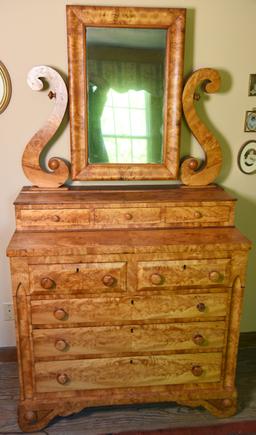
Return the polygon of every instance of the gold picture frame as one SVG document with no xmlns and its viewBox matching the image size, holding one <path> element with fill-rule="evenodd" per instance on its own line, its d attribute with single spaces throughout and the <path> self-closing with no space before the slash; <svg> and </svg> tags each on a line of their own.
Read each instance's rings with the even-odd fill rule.
<svg viewBox="0 0 256 435">
<path fill-rule="evenodd" d="M 12 87 L 11 86 L 11 81 L 10 76 L 7 69 L 4 64 L 0 61 L 0 78 L 2 86 L 2 96 L 0 91 L 0 113 L 2 113 L 7 107 L 9 103 L 11 96 Z M 0 89 L 1 91 L 1 86 Z"/>
</svg>

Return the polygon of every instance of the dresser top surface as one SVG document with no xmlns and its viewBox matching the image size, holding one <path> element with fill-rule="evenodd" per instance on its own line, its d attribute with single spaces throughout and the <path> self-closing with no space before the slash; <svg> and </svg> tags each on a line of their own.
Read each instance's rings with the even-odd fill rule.
<svg viewBox="0 0 256 435">
<path fill-rule="evenodd" d="M 23 187 L 15 202 L 15 205 L 20 205 L 43 204 L 47 205 L 58 204 L 72 204 L 103 202 L 109 203 L 118 202 L 146 202 L 144 201 L 160 202 L 164 201 L 169 202 L 201 202 L 234 201 L 235 199 L 220 187 L 215 185 L 199 188 L 190 188 L 182 186 L 164 185 L 152 186 L 154 185 L 141 186 L 100 186 L 77 187 L 61 188 L 57 190 L 46 190 L 30 187 Z"/>
<path fill-rule="evenodd" d="M 7 256 L 73 255 L 112 253 L 164 252 L 173 251 L 186 248 L 189 252 L 200 249 L 209 250 L 215 250 L 219 249 L 228 250 L 246 250 L 250 248 L 250 241 L 245 237 L 235 228 L 230 228 L 173 229 L 153 230 L 130 230 L 74 231 L 42 232 L 15 232 L 7 250 Z"/>
</svg>

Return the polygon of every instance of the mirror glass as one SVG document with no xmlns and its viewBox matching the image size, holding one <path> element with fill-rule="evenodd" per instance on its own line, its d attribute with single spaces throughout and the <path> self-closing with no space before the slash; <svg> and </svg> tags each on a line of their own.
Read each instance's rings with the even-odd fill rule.
<svg viewBox="0 0 256 435">
<path fill-rule="evenodd" d="M 3 78 L 0 74 L 0 105 L 2 101 L 3 100 L 5 91 L 4 87 L 4 83 Z"/>
<path fill-rule="evenodd" d="M 163 163 L 163 128 L 165 69 L 166 37 L 166 29 L 155 29 L 87 27 L 86 32 L 88 112 L 88 163 L 112 163 L 126 164 Z"/>
</svg>

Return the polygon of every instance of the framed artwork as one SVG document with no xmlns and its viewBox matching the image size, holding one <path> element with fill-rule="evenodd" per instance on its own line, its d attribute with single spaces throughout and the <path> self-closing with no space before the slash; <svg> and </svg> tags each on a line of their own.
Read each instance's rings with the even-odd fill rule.
<svg viewBox="0 0 256 435">
<path fill-rule="evenodd" d="M 256 74 L 250 74 L 249 77 L 249 84 L 248 95 L 251 96 L 256 96 Z"/>
<path fill-rule="evenodd" d="M 256 108 L 255 110 L 247 111 L 246 112 L 245 120 L 244 131 L 247 132 L 256 132 Z"/>
</svg>

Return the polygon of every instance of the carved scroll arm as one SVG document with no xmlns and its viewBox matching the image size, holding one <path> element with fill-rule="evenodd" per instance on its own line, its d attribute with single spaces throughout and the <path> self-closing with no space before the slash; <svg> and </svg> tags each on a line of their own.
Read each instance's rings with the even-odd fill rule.
<svg viewBox="0 0 256 435">
<path fill-rule="evenodd" d="M 48 165 L 51 171 L 47 171 L 43 170 L 40 164 L 40 159 L 41 153 L 57 131 L 62 121 L 66 110 L 68 98 L 67 89 L 64 81 L 60 75 L 54 69 L 47 66 L 36 66 L 29 71 L 27 81 L 32 90 L 38 91 L 43 89 L 42 77 L 49 81 L 51 90 L 48 94 L 49 98 L 54 98 L 54 108 L 49 118 L 43 126 L 38 130 L 27 144 L 22 157 L 22 164 L 23 170 L 27 178 L 36 186 L 46 188 L 55 188 L 60 186 L 65 183 L 69 175 L 69 167 L 65 161 L 56 157 L 50 159 Z"/>
<path fill-rule="evenodd" d="M 214 136 L 208 129 L 201 120 L 198 115 L 195 108 L 195 102 L 197 98 L 196 90 L 201 83 L 207 82 L 204 90 L 208 93 L 214 93 L 219 89 L 220 83 L 220 75 L 215 69 L 205 68 L 194 72 L 188 80 L 184 88 L 182 99 L 184 113 L 188 126 L 199 143 L 202 147 L 205 153 L 205 161 L 198 170 L 198 163 L 196 159 L 191 157 L 187 158 L 182 164 L 181 169 L 181 181 L 187 185 L 206 185 L 213 182 L 220 172 L 222 161 L 222 154 L 220 144 Z"/>
</svg>

